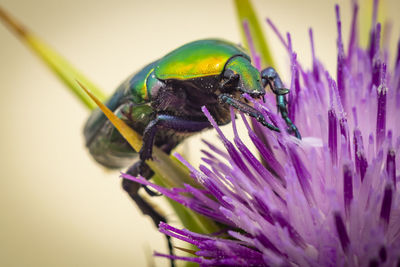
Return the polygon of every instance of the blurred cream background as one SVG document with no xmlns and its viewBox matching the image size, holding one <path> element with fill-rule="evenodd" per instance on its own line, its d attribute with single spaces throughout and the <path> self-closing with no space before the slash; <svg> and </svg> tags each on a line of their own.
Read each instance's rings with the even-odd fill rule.
<svg viewBox="0 0 400 267">
<path fill-rule="evenodd" d="M 164 237 L 158 233 L 151 220 L 142 216 L 120 187 L 119 172 L 108 172 L 92 161 L 85 148 L 81 131 L 88 113 L 51 73 L 4 26 L 0 24 L 0 69 L 1 93 L 0 102 L 1 118 L 0 145 L 1 149 L 0 174 L 0 266 L 150 266 L 153 262 L 151 255 L 153 250 L 167 252 Z M 175 48 L 192 40 L 211 37 L 217 37 L 239 42 L 240 37 L 231 0 L 174 1 L 138 1 L 116 0 L 112 1 L 76 0 L 61 1 L 43 0 L 1 0 L 1 5 L 54 47 L 110 94 L 131 73 Z M 287 30 L 292 33 L 293 43 L 299 59 L 306 67 L 310 66 L 309 26 L 313 26 L 317 54 L 334 74 L 336 53 L 336 24 L 334 14 L 334 1 L 258 1 L 253 1 L 260 19 L 269 16 L 284 34 Z M 264 28 L 270 38 L 283 79 L 288 83 L 288 56 L 265 23 Z M 197 152 L 202 145 L 199 141 L 200 136 L 212 140 L 216 135 L 211 131 L 188 140 L 184 145 L 188 150 Z M 349 1 L 338 1 L 342 6 L 344 39 L 348 40 L 348 32 L 350 9 Z M 398 4 L 393 0 L 387 3 L 387 11 L 395 21 L 393 32 L 399 34 Z M 155 259 L 156 266 L 168 266 L 166 259 Z M 188 155 L 194 164 L 198 166 L 198 155 Z M 167 211 L 170 221 L 176 224 L 178 220 Z M 391 40 L 393 49 L 397 40 Z"/>
</svg>

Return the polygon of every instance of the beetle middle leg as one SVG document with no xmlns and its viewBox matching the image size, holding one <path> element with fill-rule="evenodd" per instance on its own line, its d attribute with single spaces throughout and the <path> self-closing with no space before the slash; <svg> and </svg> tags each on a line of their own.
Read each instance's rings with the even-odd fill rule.
<svg viewBox="0 0 400 267">
<path fill-rule="evenodd" d="M 150 216 L 154 223 L 157 229 L 160 222 L 167 222 L 164 216 L 157 212 L 152 205 L 151 205 L 140 196 L 138 192 L 141 186 L 141 185 L 135 182 L 131 181 L 127 179 L 123 179 L 122 184 L 123 189 L 127 192 L 130 197 L 137 205 L 144 215 Z M 128 169 L 127 174 L 134 176 L 138 176 L 139 174 L 148 179 L 154 174 L 153 172 L 144 161 L 140 160 L 133 165 L 133 166 Z M 170 235 L 165 235 L 167 240 L 169 252 L 170 255 L 173 255 L 173 248 Z M 175 266 L 174 260 L 171 258 L 171 267 Z"/>
<path fill-rule="evenodd" d="M 154 141 L 155 136 L 159 128 L 170 129 L 177 133 L 191 133 L 198 132 L 202 130 L 211 126 L 208 121 L 200 118 L 193 119 L 189 118 L 184 118 L 176 116 L 160 114 L 153 120 L 149 123 L 144 132 L 143 137 L 143 145 L 139 153 L 142 161 L 152 158 L 152 149 Z"/>
<path fill-rule="evenodd" d="M 165 128 L 174 130 L 176 132 L 197 132 L 205 128 L 210 127 L 209 121 L 199 121 L 181 118 L 179 117 L 167 115 L 158 115 L 155 119 L 150 122 L 146 128 L 143 135 L 143 145 L 140 154 L 140 160 L 129 169 L 127 173 L 133 176 L 141 175 L 149 180 L 154 173 L 145 162 L 145 160 L 151 158 L 154 139 L 157 132 L 158 128 Z M 160 214 L 147 202 L 137 193 L 141 186 L 137 183 L 124 179 L 122 183 L 123 188 L 135 202 L 144 215 L 150 215 L 157 228 L 160 222 L 166 222 L 165 217 Z M 173 255 L 173 248 L 170 236 L 166 235 L 170 255 Z M 164 152 L 169 153 L 172 148 L 168 143 L 163 147 L 161 147 Z M 174 260 L 171 258 L 171 267 L 174 267 Z"/>
<path fill-rule="evenodd" d="M 269 67 L 261 71 L 261 76 L 263 85 L 265 88 L 268 84 L 272 91 L 276 96 L 277 107 L 279 112 L 289 128 L 289 132 L 294 133 L 297 138 L 301 140 L 301 136 L 297 128 L 288 116 L 287 103 L 286 97 L 285 95 L 289 93 L 289 89 L 284 88 L 283 84 L 278 74 L 274 68 Z"/>
</svg>

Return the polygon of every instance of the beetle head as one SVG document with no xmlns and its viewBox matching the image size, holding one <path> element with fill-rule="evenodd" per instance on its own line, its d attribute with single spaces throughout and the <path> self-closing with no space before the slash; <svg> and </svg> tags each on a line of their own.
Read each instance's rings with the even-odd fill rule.
<svg viewBox="0 0 400 267">
<path fill-rule="evenodd" d="M 241 94 L 246 93 L 255 98 L 261 97 L 265 95 L 265 91 L 262 85 L 259 71 L 251 65 L 250 61 L 246 58 L 241 56 L 237 56 L 230 59 L 226 64 L 222 75 L 221 86 L 222 91 L 232 94 L 237 95 L 237 92 Z"/>
</svg>

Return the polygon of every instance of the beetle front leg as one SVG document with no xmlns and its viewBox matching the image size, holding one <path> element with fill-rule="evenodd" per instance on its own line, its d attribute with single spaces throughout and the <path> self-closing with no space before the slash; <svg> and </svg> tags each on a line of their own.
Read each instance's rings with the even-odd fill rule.
<svg viewBox="0 0 400 267">
<path fill-rule="evenodd" d="M 186 118 L 179 117 L 170 115 L 164 115 L 160 114 L 162 115 L 157 115 L 157 117 L 149 123 L 144 132 L 143 137 L 143 145 L 139 153 L 142 161 L 152 158 L 152 149 L 154 141 L 155 136 L 159 128 L 170 129 L 176 132 L 188 132 L 186 133 L 194 132 L 198 132 L 206 128 L 210 127 L 210 123 L 207 121 L 200 118 L 198 120 Z"/>
<path fill-rule="evenodd" d="M 277 95 L 276 98 L 279 113 L 280 113 L 282 118 L 284 119 L 286 123 L 289 128 L 289 132 L 292 133 L 294 133 L 297 138 L 300 139 L 301 139 L 301 137 L 300 133 L 297 128 L 288 116 L 287 103 L 284 95 Z"/>
<path fill-rule="evenodd" d="M 271 89 L 276 96 L 277 107 L 279 112 L 289 128 L 289 132 L 294 133 L 297 138 L 301 140 L 301 136 L 297 128 L 288 116 L 287 103 L 286 97 L 285 95 L 289 93 L 289 89 L 284 88 L 283 84 L 278 74 L 274 68 L 269 67 L 261 71 L 261 76 L 263 85 L 265 88 L 268 84 Z"/>
<path fill-rule="evenodd" d="M 246 114 L 254 118 L 259 122 L 268 128 L 274 131 L 279 132 L 281 132 L 279 128 L 267 122 L 265 118 L 262 114 L 261 112 L 250 106 L 238 100 L 227 94 L 221 94 L 218 98 L 220 102 L 225 103 Z"/>
</svg>

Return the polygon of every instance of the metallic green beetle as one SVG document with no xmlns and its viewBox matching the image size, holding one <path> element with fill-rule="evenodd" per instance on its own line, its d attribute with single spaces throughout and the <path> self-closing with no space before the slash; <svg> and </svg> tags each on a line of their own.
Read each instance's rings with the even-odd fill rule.
<svg viewBox="0 0 400 267">
<path fill-rule="evenodd" d="M 191 42 L 180 47 L 158 60 L 151 63 L 135 74 L 129 77 L 116 91 L 106 104 L 113 112 L 139 133 L 143 135 L 143 146 L 139 153 L 140 160 L 127 171 L 134 176 L 140 174 L 148 179 L 152 176 L 152 172 L 144 161 L 152 157 L 152 149 L 153 143 L 168 153 L 189 135 L 200 131 L 212 127 L 200 109 L 205 105 L 218 124 L 222 125 L 230 122 L 229 105 L 255 118 L 271 130 L 280 131 L 277 127 L 268 123 L 260 112 L 240 100 L 242 94 L 246 93 L 256 98 L 264 97 L 265 88 L 268 84 L 276 96 L 278 109 L 288 126 L 290 132 L 301 138 L 298 130 L 288 117 L 287 104 L 285 96 L 289 91 L 283 88 L 282 82 L 273 68 L 268 68 L 260 72 L 251 65 L 250 58 L 242 48 L 232 43 L 222 40 L 208 39 Z M 86 144 L 95 160 L 109 168 L 120 168 L 125 167 L 132 163 L 137 154 L 99 110 L 95 110 L 91 115 L 86 124 L 84 130 Z M 123 187 L 144 213 L 149 215 L 157 226 L 164 218 L 154 210 L 137 195 L 140 186 L 128 180 L 123 180 Z M 154 194 L 151 190 L 147 190 L 150 194 Z"/>
</svg>

